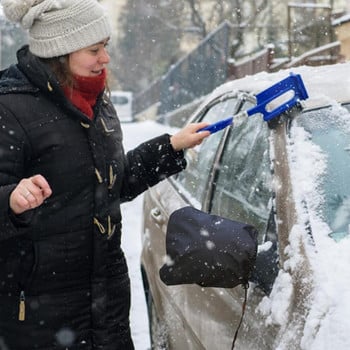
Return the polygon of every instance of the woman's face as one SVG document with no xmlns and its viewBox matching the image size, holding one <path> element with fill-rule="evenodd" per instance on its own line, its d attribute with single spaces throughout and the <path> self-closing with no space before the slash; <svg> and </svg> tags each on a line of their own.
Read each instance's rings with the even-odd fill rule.
<svg viewBox="0 0 350 350">
<path fill-rule="evenodd" d="M 110 57 L 107 51 L 107 47 L 109 39 L 108 37 L 107 39 L 88 47 L 79 50 L 69 54 L 69 65 L 70 69 L 73 74 L 85 77 L 89 77 L 98 76 L 109 62 L 110 61 Z"/>
</svg>

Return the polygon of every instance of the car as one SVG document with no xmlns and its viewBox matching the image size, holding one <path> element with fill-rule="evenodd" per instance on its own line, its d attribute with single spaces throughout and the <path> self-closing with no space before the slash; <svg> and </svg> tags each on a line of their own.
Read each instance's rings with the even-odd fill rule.
<svg viewBox="0 0 350 350">
<path fill-rule="evenodd" d="M 250 278 L 246 308 L 234 347 L 241 350 L 288 349 L 349 349 L 350 289 L 346 286 L 350 277 L 350 185 L 350 63 L 342 63 L 328 66 L 295 68 L 274 73 L 261 73 L 225 83 L 207 96 L 188 122 L 204 121 L 212 123 L 253 107 L 256 102 L 255 96 L 292 73 L 300 75 L 310 97 L 268 122 L 258 114 L 245 118 L 242 122 L 212 134 L 196 147 L 185 151 L 187 166 L 186 170 L 163 181 L 146 192 L 143 201 L 141 269 L 148 309 L 152 349 L 230 349 L 241 318 L 244 298 L 244 288 L 213 288 L 190 284 L 168 286 L 161 281 L 159 271 L 167 260 L 166 239 L 169 216 L 178 209 L 189 205 L 204 212 L 252 225 L 258 230 L 258 247 L 254 269 Z"/>
<path fill-rule="evenodd" d="M 134 120 L 132 109 L 133 97 L 133 93 L 130 91 L 125 91 L 113 90 L 112 92 L 111 90 L 110 98 L 113 105 L 117 112 L 118 117 L 121 122 L 133 122 Z"/>
</svg>

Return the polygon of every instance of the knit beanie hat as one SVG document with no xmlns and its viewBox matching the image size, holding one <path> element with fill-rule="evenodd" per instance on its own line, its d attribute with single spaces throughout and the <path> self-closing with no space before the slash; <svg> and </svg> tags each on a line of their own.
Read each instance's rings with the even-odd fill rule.
<svg viewBox="0 0 350 350">
<path fill-rule="evenodd" d="M 95 44 L 107 38 L 111 35 L 110 25 L 106 14 L 102 6 L 95 0 L 1 0 L 3 11 L 8 19 L 14 22 L 19 22 L 23 28 L 29 30 L 29 48 L 32 53 L 38 57 L 47 58 L 61 56 Z"/>
</svg>

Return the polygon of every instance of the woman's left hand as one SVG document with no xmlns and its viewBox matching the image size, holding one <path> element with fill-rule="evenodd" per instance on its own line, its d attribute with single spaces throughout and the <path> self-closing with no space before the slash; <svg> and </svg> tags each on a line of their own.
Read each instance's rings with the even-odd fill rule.
<svg viewBox="0 0 350 350">
<path fill-rule="evenodd" d="M 210 131 L 203 131 L 199 132 L 197 131 L 209 125 L 208 123 L 204 122 L 198 123 L 192 123 L 187 125 L 177 133 L 170 137 L 170 141 L 172 146 L 175 151 L 179 151 L 187 148 L 191 148 L 195 146 L 200 144 L 204 139 L 210 135 Z"/>
<path fill-rule="evenodd" d="M 28 210 L 33 209 L 40 206 L 44 201 L 47 198 L 52 195 L 52 191 L 46 179 L 41 175 L 35 175 L 29 178 L 25 178 L 21 180 L 10 195 L 9 204 L 12 211 L 17 215 L 22 213 Z"/>
</svg>

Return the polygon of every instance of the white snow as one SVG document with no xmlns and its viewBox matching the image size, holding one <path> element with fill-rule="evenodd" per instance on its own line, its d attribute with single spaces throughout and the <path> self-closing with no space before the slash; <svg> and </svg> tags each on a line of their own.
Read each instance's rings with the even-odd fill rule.
<svg viewBox="0 0 350 350">
<path fill-rule="evenodd" d="M 312 350 L 327 349 L 331 348 L 344 350 L 350 348 L 350 339 L 348 335 L 350 327 L 350 237 L 345 238 L 336 242 L 328 236 L 330 229 L 319 215 L 317 210 L 322 202 L 322 193 L 315 195 L 318 191 L 316 190 L 326 166 L 327 160 L 316 146 L 311 143 L 307 136 L 300 130 L 296 130 L 294 137 L 299 139 L 298 141 L 301 146 L 298 152 L 298 156 L 291 164 L 291 170 L 294 175 L 293 180 L 300 185 L 295 187 L 294 195 L 300 204 L 303 196 L 307 196 L 309 217 L 313 228 L 313 235 L 316 250 L 311 245 L 305 246 L 311 248 L 307 252 L 311 262 L 311 267 L 314 274 L 314 288 L 311 295 L 312 305 L 306 323 L 302 340 L 302 349 Z M 349 124 L 349 114 L 339 111 L 339 113 L 347 117 L 347 128 Z M 298 212 L 302 214 L 303 208 L 297 208 Z M 303 188 L 304 192 L 297 193 L 299 188 Z M 306 182 L 300 187 L 302 181 Z M 310 160 L 305 163 L 305 159 Z M 307 194 L 304 190 L 308 189 Z"/>
</svg>

